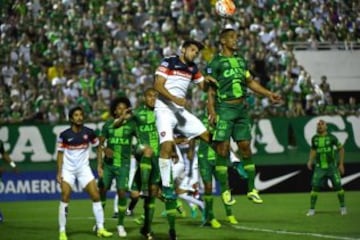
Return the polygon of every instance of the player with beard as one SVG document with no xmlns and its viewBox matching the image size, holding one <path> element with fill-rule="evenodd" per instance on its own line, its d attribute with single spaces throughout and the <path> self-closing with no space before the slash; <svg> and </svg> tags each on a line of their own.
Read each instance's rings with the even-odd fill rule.
<svg viewBox="0 0 360 240">
<path fill-rule="evenodd" d="M 66 225 L 68 212 L 68 208 L 71 192 L 76 180 L 78 181 L 80 185 L 89 195 L 93 203 L 92 207 L 96 222 L 97 230 L 96 232 L 98 237 L 111 237 L 113 234 L 104 228 L 104 214 L 100 199 L 100 195 L 96 183 L 95 179 L 89 164 L 90 145 L 96 147 L 98 166 L 99 166 L 102 160 L 102 152 L 100 147 L 99 140 L 94 131 L 94 130 L 84 126 L 84 110 L 80 107 L 74 107 L 69 112 L 69 119 L 72 126 L 60 133 L 57 141 L 58 145 L 57 150 L 57 180 L 61 188 L 61 199 L 59 209 L 59 240 L 67 240 L 66 229 Z"/>
<path fill-rule="evenodd" d="M 169 227 L 169 236 L 171 240 L 176 238 L 175 228 L 176 198 L 174 182 L 172 176 L 172 163 L 171 159 L 174 147 L 174 131 L 175 129 L 183 136 L 189 139 L 198 137 L 208 142 L 210 141 L 210 134 L 200 120 L 186 109 L 186 94 L 191 82 L 197 85 L 202 89 L 206 89 L 207 82 L 215 81 L 210 77 L 204 78 L 194 61 L 203 47 L 202 43 L 192 40 L 187 40 L 182 44 L 179 56 L 171 56 L 162 60 L 160 66 L 156 69 L 155 76 L 154 88 L 159 94 L 155 104 L 156 125 L 160 140 L 160 151 L 159 164 L 162 183 L 162 192 L 165 199 L 165 205 Z M 230 192 L 224 194 L 226 202 L 233 204 Z"/>
</svg>

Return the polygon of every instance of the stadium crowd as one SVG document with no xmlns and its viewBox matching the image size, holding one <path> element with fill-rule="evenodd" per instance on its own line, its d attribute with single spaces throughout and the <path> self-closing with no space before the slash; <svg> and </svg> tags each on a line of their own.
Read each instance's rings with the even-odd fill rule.
<svg viewBox="0 0 360 240">
<path fill-rule="evenodd" d="M 310 74 L 298 64 L 291 47 L 285 43 L 292 41 L 311 42 L 311 47 L 316 49 L 318 42 L 344 42 L 348 50 L 354 42 L 360 43 L 360 1 L 313 0 L 309 1 L 289 0 L 250 0 L 236 1 L 238 10 L 232 19 L 220 19 L 214 12 L 213 1 L 179 0 L 122 0 L 5 0 L 0 2 L 0 123 L 41 122 L 55 123 L 64 121 L 71 106 L 81 105 L 92 122 L 106 119 L 110 98 L 123 93 L 130 98 L 133 106 L 137 106 L 139 98 L 147 87 L 152 85 L 154 70 L 163 57 L 176 54 L 183 40 L 190 37 L 206 44 L 197 65 L 204 68 L 215 53 L 218 46 L 216 37 L 220 29 L 230 25 L 239 31 L 239 51 L 247 60 L 251 71 L 258 81 L 271 90 L 280 93 L 284 100 L 281 104 L 271 105 L 266 100 L 249 93 L 248 102 L 254 118 L 273 116 L 284 116 L 293 117 L 305 115 L 332 114 L 348 115 L 353 114 L 360 115 L 359 105 L 353 97 L 333 103 L 325 72 L 322 79 L 312 79 Z M 203 97 L 195 90 L 189 93 L 192 111 L 199 112 L 204 108 Z"/>
</svg>

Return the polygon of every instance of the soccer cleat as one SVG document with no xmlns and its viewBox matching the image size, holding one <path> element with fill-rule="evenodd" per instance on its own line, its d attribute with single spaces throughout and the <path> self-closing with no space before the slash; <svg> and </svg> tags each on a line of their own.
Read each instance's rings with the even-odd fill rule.
<svg viewBox="0 0 360 240">
<path fill-rule="evenodd" d="M 245 169 L 244 170 L 243 162 L 239 161 L 241 162 L 236 162 L 234 163 L 234 167 L 237 172 L 242 179 L 248 179 L 248 175 Z"/>
<path fill-rule="evenodd" d="M 307 216 L 314 216 L 315 214 L 315 210 L 313 209 L 309 209 L 309 210 L 306 215 Z"/>
<path fill-rule="evenodd" d="M 139 217 L 134 219 L 134 222 L 139 225 L 142 225 L 144 223 L 145 217 L 146 216 L 142 215 Z"/>
<path fill-rule="evenodd" d="M 98 229 L 97 232 L 97 236 L 101 238 L 102 237 L 106 238 L 109 237 L 113 236 L 113 233 L 112 233 L 108 231 L 104 228 L 100 229 Z"/>
<path fill-rule="evenodd" d="M 119 212 L 114 212 L 113 216 L 111 217 L 117 219 L 119 214 L 117 213 Z"/>
<path fill-rule="evenodd" d="M 0 223 L 4 221 L 4 219 L 2 213 L 0 211 Z"/>
<path fill-rule="evenodd" d="M 220 222 L 218 222 L 215 218 L 211 220 L 210 223 L 211 227 L 215 229 L 217 229 L 221 227 L 222 225 L 221 226 Z"/>
<path fill-rule="evenodd" d="M 177 238 L 176 233 L 174 229 L 171 229 L 169 232 L 169 240 L 177 240 Z"/>
<path fill-rule="evenodd" d="M 231 206 L 229 205 L 234 205 L 236 202 L 236 200 L 232 198 L 231 192 L 228 190 L 227 190 L 223 192 L 222 195 L 222 199 L 224 203 L 225 204 Z"/>
<path fill-rule="evenodd" d="M 133 211 L 133 210 L 126 209 L 125 214 L 127 216 L 132 216 L 134 214 Z"/>
<path fill-rule="evenodd" d="M 235 217 L 236 216 L 231 215 L 227 217 L 228 221 L 230 224 L 234 224 L 234 225 L 238 224 L 238 222 Z"/>
<path fill-rule="evenodd" d="M 65 231 L 61 231 L 63 232 L 60 232 L 59 236 L 59 240 L 67 240 L 68 239 Z"/>
<path fill-rule="evenodd" d="M 346 207 L 341 207 L 340 210 L 340 214 L 343 215 L 347 215 L 347 211 Z"/>
<path fill-rule="evenodd" d="M 264 202 L 263 201 L 259 195 L 257 190 L 255 189 L 251 190 L 253 191 L 247 193 L 247 195 L 248 199 L 252 201 L 254 203 L 260 204 Z"/>
<path fill-rule="evenodd" d="M 119 237 L 126 237 L 127 235 L 127 231 L 126 233 L 125 229 L 123 225 L 118 225 L 117 228 Z"/>
<path fill-rule="evenodd" d="M 146 238 L 144 239 L 150 240 L 154 240 L 154 237 L 152 232 L 148 232 L 143 226 L 140 230 L 140 233 Z"/>
</svg>

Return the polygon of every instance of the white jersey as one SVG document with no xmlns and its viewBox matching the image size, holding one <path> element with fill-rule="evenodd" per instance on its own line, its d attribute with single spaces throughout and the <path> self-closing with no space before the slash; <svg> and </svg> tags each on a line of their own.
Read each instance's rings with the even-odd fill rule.
<svg viewBox="0 0 360 240">
<path fill-rule="evenodd" d="M 165 58 L 157 69 L 154 75 L 159 75 L 166 78 L 165 87 L 171 94 L 180 98 L 185 98 L 188 89 L 191 82 L 198 84 L 204 80 L 203 76 L 195 64 L 188 65 L 183 63 L 178 56 L 170 56 L 172 57 Z M 155 108 L 160 107 L 170 107 L 183 108 L 159 96 L 159 97 L 156 101 Z"/>
<path fill-rule="evenodd" d="M 73 132 L 71 128 L 69 128 L 65 131 L 61 132 L 57 140 L 58 144 L 57 150 L 64 153 L 63 158 L 63 170 L 74 171 L 80 168 L 85 166 L 89 166 L 90 146 L 99 146 L 99 140 L 93 130 L 84 126 L 79 133 Z"/>
</svg>

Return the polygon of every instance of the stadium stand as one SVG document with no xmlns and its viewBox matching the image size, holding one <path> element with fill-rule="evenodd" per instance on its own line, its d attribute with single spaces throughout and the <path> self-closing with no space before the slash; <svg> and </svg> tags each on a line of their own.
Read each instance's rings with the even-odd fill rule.
<svg viewBox="0 0 360 240">
<path fill-rule="evenodd" d="M 60 122 L 65 120 L 69 107 L 76 104 L 82 105 L 91 120 L 98 121 L 106 118 L 109 100 L 115 95 L 127 94 L 135 107 L 144 89 L 152 84 L 152 72 L 162 57 L 175 54 L 182 40 L 190 36 L 205 42 L 206 46 L 198 63 L 203 68 L 218 48 L 216 36 L 220 28 L 231 26 L 239 31 L 239 53 L 245 57 L 253 74 L 260 82 L 273 90 L 279 91 L 284 97 L 284 103 L 274 106 L 269 104 L 266 99 L 260 99 L 250 93 L 248 97 L 253 117 L 282 116 L 295 117 L 300 115 L 333 114 L 359 114 L 359 106 L 355 98 L 343 99 L 345 106 L 341 108 L 332 101 L 331 87 L 325 82 L 315 82 L 294 56 L 294 50 L 327 50 L 358 51 L 360 44 L 360 5 L 358 1 L 346 0 L 342 1 L 322 0 L 302 1 L 294 0 L 276 0 L 236 1 L 238 10 L 233 19 L 220 19 L 214 12 L 212 5 L 214 1 L 176 0 L 169 1 L 159 0 L 125 0 L 121 1 L 109 0 L 92 0 L 88 1 L 76 0 L 6 0 L 0 2 L 0 123 L 37 122 Z M 202 96 L 194 90 L 189 95 L 193 102 L 193 111 L 201 111 Z"/>
</svg>

